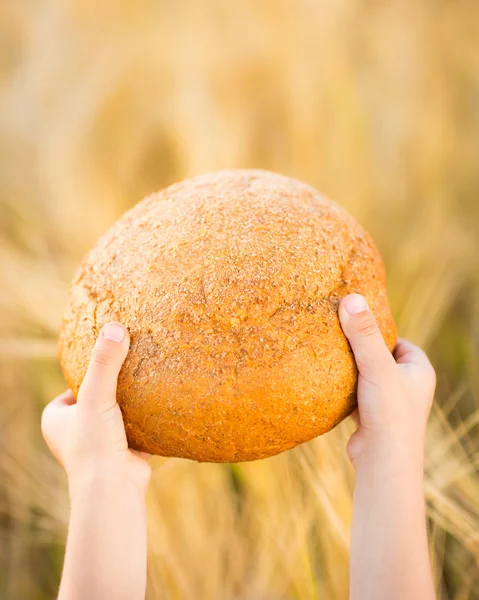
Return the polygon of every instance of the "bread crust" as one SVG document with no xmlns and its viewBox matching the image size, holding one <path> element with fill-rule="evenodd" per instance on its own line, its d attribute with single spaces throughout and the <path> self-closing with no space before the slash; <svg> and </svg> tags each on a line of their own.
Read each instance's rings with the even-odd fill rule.
<svg viewBox="0 0 479 600">
<path fill-rule="evenodd" d="M 130 332 L 132 346 L 119 376 L 118 397 L 130 447 L 154 454 L 214 462 L 248 461 L 271 456 L 325 433 L 350 414 L 356 404 L 357 373 L 352 353 L 338 321 L 337 310 L 341 298 L 354 291 L 366 296 L 390 350 L 396 343 L 396 328 L 388 305 L 383 261 L 365 230 L 343 209 L 307 185 L 287 177 L 259 170 L 235 170 L 212 173 L 182 181 L 140 202 L 115 223 L 86 256 L 73 281 L 60 335 L 59 352 L 63 372 L 72 390 L 77 393 L 85 373 L 96 337 L 104 323 L 114 320 L 124 323 Z"/>
</svg>

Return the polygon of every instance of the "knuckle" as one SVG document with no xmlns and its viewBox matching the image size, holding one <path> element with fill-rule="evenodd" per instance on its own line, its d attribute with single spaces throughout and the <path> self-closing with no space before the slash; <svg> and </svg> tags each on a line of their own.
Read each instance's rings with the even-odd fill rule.
<svg viewBox="0 0 479 600">
<path fill-rule="evenodd" d="M 92 356 L 93 361 L 96 365 L 105 366 L 109 366 L 114 362 L 114 358 L 107 348 L 103 347 L 96 347 L 93 352 L 93 358 Z"/>
<path fill-rule="evenodd" d="M 49 428 L 52 418 L 52 409 L 51 404 L 48 404 L 43 410 L 41 417 L 41 429 L 42 433 L 46 433 L 44 432 Z"/>
<path fill-rule="evenodd" d="M 51 409 L 47 406 L 44 410 L 41 418 L 40 429 L 43 437 L 48 446 L 51 448 L 53 441 L 58 437 L 59 424 L 57 416 L 53 413 Z"/>
<path fill-rule="evenodd" d="M 45 438 L 49 428 L 49 418 L 47 413 L 47 409 L 44 409 L 44 410 L 41 417 L 41 430 L 43 437 L 44 435 Z"/>
<path fill-rule="evenodd" d="M 355 327 L 357 334 L 363 337 L 371 337 L 377 334 L 379 330 L 377 323 L 373 316 L 371 314 L 367 314 L 359 317 Z"/>
<path fill-rule="evenodd" d="M 427 382 L 429 387 L 433 390 L 435 389 L 437 381 L 437 377 L 436 372 L 432 364 L 430 363 L 429 362 L 425 373 L 426 379 Z"/>
</svg>

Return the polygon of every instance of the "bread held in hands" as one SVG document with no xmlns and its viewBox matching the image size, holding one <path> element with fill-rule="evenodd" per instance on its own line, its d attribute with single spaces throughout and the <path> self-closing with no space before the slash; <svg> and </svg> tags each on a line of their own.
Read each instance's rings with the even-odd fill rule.
<svg viewBox="0 0 479 600">
<path fill-rule="evenodd" d="M 131 348 L 119 378 L 118 397 L 130 446 L 150 453 L 213 462 L 247 461 L 272 456 L 329 431 L 349 414 L 356 405 L 357 372 L 349 345 L 341 330 L 337 314 L 338 302 L 349 293 L 358 292 L 367 298 L 390 350 L 395 346 L 396 330 L 387 300 L 383 262 L 368 234 L 347 212 L 309 186 L 289 178 L 259 170 L 221 171 L 185 180 L 143 200 L 115 223 L 86 257 L 73 282 L 60 336 L 60 359 L 67 382 L 76 394 L 83 378 L 97 334 L 105 323 L 118 320 L 128 327 L 131 337 Z"/>
</svg>

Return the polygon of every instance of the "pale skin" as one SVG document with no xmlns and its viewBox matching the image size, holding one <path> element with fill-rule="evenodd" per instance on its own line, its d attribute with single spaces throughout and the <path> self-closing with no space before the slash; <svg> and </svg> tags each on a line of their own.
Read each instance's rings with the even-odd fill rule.
<svg viewBox="0 0 479 600">
<path fill-rule="evenodd" d="M 358 426 L 348 445 L 347 452 L 356 472 L 351 550 L 350 600 L 398 600 L 411 599 L 431 600 L 435 598 L 428 553 L 423 487 L 423 455 L 425 431 L 435 389 L 435 373 L 425 354 L 411 343 L 399 339 L 393 356 L 388 350 L 364 298 L 354 293 L 343 300 L 339 309 L 340 322 L 353 350 L 359 371 L 358 410 L 354 416 Z M 130 346 L 128 332 L 122 325 L 111 323 L 104 327 L 97 341 L 88 370 L 76 400 L 70 391 L 53 400 L 46 408 L 42 420 L 42 431 L 51 450 L 67 471 L 71 502 L 71 515 L 63 573 L 58 600 L 139 600 L 146 596 L 146 518 L 145 495 L 150 476 L 148 457 L 128 449 L 121 412 L 116 401 L 117 378 Z"/>
<path fill-rule="evenodd" d="M 350 568 L 350 600 L 434 600 L 435 596 L 428 551 L 423 484 L 423 456 L 426 426 L 434 395 L 436 379 L 434 370 L 424 352 L 410 342 L 399 339 L 392 356 L 388 350 L 364 298 L 355 294 L 343 299 L 339 311 L 341 324 L 353 350 L 359 372 L 357 430 L 350 439 L 347 450 L 356 474 L 354 497 Z"/>
</svg>

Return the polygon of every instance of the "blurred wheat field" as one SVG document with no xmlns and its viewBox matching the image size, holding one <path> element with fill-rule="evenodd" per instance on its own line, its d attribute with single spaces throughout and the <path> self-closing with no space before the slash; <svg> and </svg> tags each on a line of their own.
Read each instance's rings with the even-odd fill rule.
<svg viewBox="0 0 479 600">
<path fill-rule="evenodd" d="M 69 511 L 65 477 L 40 438 L 39 418 L 43 405 L 65 386 L 56 360 L 56 339 L 68 287 L 77 263 L 98 237 L 124 211 L 144 195 L 184 177 L 225 167 L 261 167 L 291 175 L 314 185 L 347 208 L 370 231 L 386 261 L 392 307 L 401 334 L 426 348 L 438 372 L 438 392 L 427 435 L 425 483 L 433 563 L 439 599 L 479 599 L 479 4 L 473 0 L 419 2 L 394 0 L 382 4 L 368 0 L 289 0 L 170 1 L 5 0 L 0 8 L 0 575 L 0 598 L 41 600 L 56 597 Z M 345 422 L 331 433 L 274 459 L 239 465 L 200 465 L 176 459 L 156 459 L 149 499 L 149 554 L 148 599 L 275 600 L 343 599 L 348 597 L 348 554 L 353 478 L 344 450 L 353 425 Z"/>
</svg>

